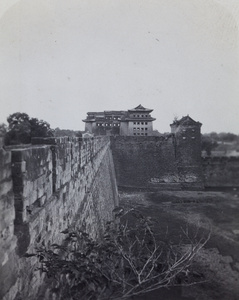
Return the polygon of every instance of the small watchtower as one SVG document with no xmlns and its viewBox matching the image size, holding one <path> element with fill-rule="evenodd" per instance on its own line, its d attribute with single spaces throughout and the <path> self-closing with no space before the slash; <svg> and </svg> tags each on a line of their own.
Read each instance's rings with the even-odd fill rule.
<svg viewBox="0 0 239 300">
<path fill-rule="evenodd" d="M 201 128 L 202 124 L 193 120 L 189 115 L 187 115 L 179 120 L 175 120 L 171 125 L 171 131 L 174 135 L 175 139 L 175 151 L 176 161 L 178 169 L 180 181 L 183 188 L 190 189 L 203 189 L 204 185 L 203 180 L 202 166 L 201 157 Z"/>
</svg>

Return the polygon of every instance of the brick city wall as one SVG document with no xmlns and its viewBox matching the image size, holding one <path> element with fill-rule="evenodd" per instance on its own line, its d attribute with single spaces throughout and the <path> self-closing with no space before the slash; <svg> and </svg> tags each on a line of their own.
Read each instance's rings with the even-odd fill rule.
<svg viewBox="0 0 239 300">
<path fill-rule="evenodd" d="M 100 234 L 106 221 L 112 219 L 112 211 L 118 203 L 118 196 L 113 161 L 110 148 L 110 141 L 108 137 L 97 137 L 93 139 L 48 138 L 44 139 L 37 138 L 32 140 L 32 146 L 28 147 L 4 150 L 0 148 L 0 165 L 1 169 L 0 176 L 1 215 L 0 228 L 1 235 L 0 248 L 1 253 L 0 260 L 0 299 L 9 300 L 16 299 L 35 299 L 37 290 L 43 279 L 39 271 L 35 271 L 36 258 L 24 258 L 25 254 L 34 251 L 36 245 L 48 245 L 52 243 L 62 243 L 64 235 L 59 232 L 74 224 L 78 226 L 84 225 L 86 229 L 93 237 Z"/>
<path fill-rule="evenodd" d="M 189 134 L 185 138 L 185 130 L 175 138 L 174 134 L 158 137 L 126 137 L 122 136 L 110 137 L 98 137 L 85 139 L 69 138 L 33 138 L 31 146 L 4 149 L 0 140 L 0 236 L 0 299 L 8 300 L 35 299 L 35 294 L 43 278 L 39 272 L 34 271 L 36 262 L 35 258 L 25 258 L 24 254 L 33 251 L 36 245 L 48 245 L 52 243 L 59 243 L 63 241 L 64 235 L 58 233 L 72 225 L 80 226 L 84 225 L 87 231 L 95 237 L 101 233 L 105 221 L 112 218 L 112 209 L 118 204 L 117 183 L 119 187 L 154 189 L 170 189 L 201 188 L 202 181 L 201 166 L 203 166 L 204 182 L 205 186 L 217 187 L 222 186 L 239 186 L 239 160 L 235 158 L 206 158 L 201 161 L 199 153 L 200 147 L 192 142 Z M 192 150 L 197 148 L 197 154 Z M 116 177 L 114 172 L 115 165 Z"/>
<path fill-rule="evenodd" d="M 174 134 L 169 134 L 164 136 L 140 137 L 119 136 L 111 137 L 111 145 L 116 172 L 118 186 L 126 188 L 163 189 L 172 189 L 179 190 L 183 188 L 190 189 L 202 189 L 202 183 L 201 164 L 200 155 L 198 160 L 193 161 L 194 164 L 193 169 L 191 166 L 192 162 L 186 163 L 182 164 L 181 157 L 181 152 L 178 151 Z"/>
<path fill-rule="evenodd" d="M 237 157 L 204 157 L 206 158 L 202 158 L 202 164 L 203 168 L 204 180 L 205 187 L 239 187 L 239 158 Z"/>
</svg>

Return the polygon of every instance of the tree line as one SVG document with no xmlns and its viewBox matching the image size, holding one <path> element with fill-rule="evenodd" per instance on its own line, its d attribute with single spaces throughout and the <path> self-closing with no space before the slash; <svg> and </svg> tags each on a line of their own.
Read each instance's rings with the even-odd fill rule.
<svg viewBox="0 0 239 300">
<path fill-rule="evenodd" d="M 5 124 L 0 124 L 0 136 L 4 136 L 4 141 L 5 145 L 27 144 L 31 143 L 31 138 L 36 137 L 58 137 L 62 136 L 81 137 L 83 132 L 66 129 L 60 129 L 59 127 L 52 129 L 49 123 L 43 120 L 39 120 L 38 118 L 33 118 L 28 115 L 29 114 L 17 112 L 8 116 L 7 120 L 8 126 Z M 232 143 L 239 144 L 239 135 L 231 133 L 220 132 L 222 133 L 211 132 L 211 133 L 202 134 L 202 150 L 206 151 L 208 155 L 211 155 L 211 151 L 215 150 L 219 144 L 224 143 Z M 155 135 L 158 135 L 155 129 Z"/>
<path fill-rule="evenodd" d="M 39 120 L 38 118 L 33 118 L 28 115 L 29 114 L 17 112 L 8 116 L 7 120 L 8 126 L 5 124 L 0 124 L 0 136 L 4 136 L 4 144 L 7 145 L 30 144 L 33 137 L 43 137 L 76 136 L 80 137 L 82 132 L 78 131 L 70 130 L 59 129 L 61 128 L 52 129 L 49 123 L 43 120 Z"/>
<path fill-rule="evenodd" d="M 212 132 L 210 133 L 202 134 L 201 138 L 202 142 L 202 150 L 206 151 L 207 155 L 209 155 L 210 156 L 213 150 L 222 149 L 226 150 L 229 146 L 227 145 L 235 145 L 230 147 L 232 150 L 233 148 L 237 149 L 239 144 L 239 135 L 234 134 L 232 133 L 228 133 L 222 132 L 220 133 Z"/>
</svg>

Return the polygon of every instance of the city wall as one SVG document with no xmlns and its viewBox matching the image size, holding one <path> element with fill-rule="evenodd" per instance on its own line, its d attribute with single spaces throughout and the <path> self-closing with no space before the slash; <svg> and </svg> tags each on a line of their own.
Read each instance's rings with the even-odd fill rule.
<svg viewBox="0 0 239 300">
<path fill-rule="evenodd" d="M 0 245 L 0 299 L 8 300 L 35 299 L 37 290 L 43 280 L 42 274 L 35 270 L 37 259 L 23 257 L 28 253 L 34 252 L 36 246 L 46 246 L 52 243 L 61 243 L 65 237 L 60 232 L 72 225 L 82 226 L 93 236 L 99 236 L 103 229 L 105 221 L 112 219 L 112 211 L 118 203 L 118 196 L 113 161 L 110 149 L 110 140 L 106 137 L 97 137 L 93 139 L 77 139 L 61 138 L 33 139 L 31 147 L 11 149 L 0 149 L 0 199 L 1 211 L 0 232 L 1 236 Z"/>
<path fill-rule="evenodd" d="M 192 143 L 186 145 L 183 140 L 183 146 L 179 138 L 177 141 L 174 134 L 169 134 L 164 136 L 139 137 L 129 136 L 119 136 L 111 137 L 111 147 L 113 155 L 116 172 L 118 186 L 121 188 L 152 190 L 159 189 L 163 190 L 167 189 L 171 190 L 192 189 L 203 189 L 203 180 L 200 155 L 190 160 L 190 154 L 194 146 Z M 184 159 L 185 155 L 189 157 L 188 160 Z M 182 150 L 183 147 L 186 155 Z"/>
<path fill-rule="evenodd" d="M 202 159 L 202 163 L 204 178 L 204 183 L 205 187 L 216 187 L 214 188 L 223 187 L 239 187 L 239 157 L 205 157 L 203 158 Z"/>
<path fill-rule="evenodd" d="M 235 158 L 207 158 L 201 159 L 200 154 L 199 140 L 192 139 L 190 135 L 195 133 L 182 131 L 183 136 L 171 134 L 157 137 L 147 137 L 105 136 L 84 139 L 72 138 L 34 138 L 31 146 L 4 148 L 0 145 L 0 275 L 0 299 L 8 300 L 35 299 L 35 294 L 44 277 L 39 271 L 35 271 L 36 258 L 25 258 L 24 254 L 33 252 L 37 245 L 47 246 L 52 243 L 61 243 L 65 236 L 59 233 L 70 226 L 82 226 L 93 236 L 99 236 L 103 229 L 105 221 L 112 219 L 112 211 L 118 203 L 117 186 L 131 189 L 136 188 L 145 190 L 182 189 L 203 189 L 203 182 L 206 187 L 239 186 L 239 160 Z"/>
</svg>

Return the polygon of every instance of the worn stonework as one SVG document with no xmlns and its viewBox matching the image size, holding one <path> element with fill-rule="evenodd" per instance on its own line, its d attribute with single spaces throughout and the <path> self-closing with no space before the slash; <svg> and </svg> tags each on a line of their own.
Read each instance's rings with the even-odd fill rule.
<svg viewBox="0 0 239 300">
<path fill-rule="evenodd" d="M 116 171 L 118 187 L 156 190 L 175 189 L 173 190 L 188 189 L 203 189 L 203 178 L 200 153 L 197 148 L 198 140 L 191 143 L 184 142 L 179 134 L 175 136 L 175 134 L 168 134 L 168 135 L 156 137 L 123 137 L 119 136 L 111 137 L 111 145 Z M 192 152 L 196 147 L 196 153 Z"/>
<path fill-rule="evenodd" d="M 14 225 L 15 213 L 13 192 L 13 188 L 11 174 L 11 153 L 0 148 L 0 215 L 0 300 L 10 290 L 11 286 L 15 286 L 17 279 L 17 274 L 18 266 L 17 257 L 15 252 L 17 239 L 14 233 Z M 13 298 L 15 295 L 13 293 Z"/>
<path fill-rule="evenodd" d="M 167 135 L 169 136 L 157 137 L 129 137 L 119 136 L 111 137 L 111 144 L 114 160 L 118 185 L 121 187 L 131 187 L 159 189 L 180 189 L 179 180 L 177 176 L 177 166 L 175 158 L 174 141 L 173 135 Z"/>
<path fill-rule="evenodd" d="M 237 157 L 205 157 L 203 158 L 202 159 L 202 164 L 203 168 L 204 180 L 205 187 L 239 187 L 239 158 Z"/>
<path fill-rule="evenodd" d="M 70 226 L 83 226 L 94 238 L 102 233 L 105 221 L 112 219 L 112 211 L 118 203 L 117 187 L 160 190 L 165 189 L 177 190 L 184 189 L 201 189 L 205 186 L 239 186 L 239 163 L 238 159 L 229 158 L 201 159 L 200 138 L 200 125 L 185 117 L 181 123 L 173 124 L 173 133 L 158 137 L 134 136 L 101 136 L 83 139 L 75 138 L 33 138 L 31 146 L 19 146 L 7 150 L 0 147 L 0 288 L 0 299 L 9 300 L 36 299 L 37 291 L 43 281 L 43 277 L 40 271 L 35 271 L 36 258 L 25 258 L 24 254 L 33 252 L 36 245 L 48 245 L 52 243 L 63 243 L 64 235 L 58 233 Z"/>
<path fill-rule="evenodd" d="M 54 243 L 61 243 L 65 236 L 59 232 L 71 226 L 83 226 L 93 237 L 101 234 L 105 222 L 112 219 L 112 211 L 118 203 L 118 196 L 113 161 L 110 149 L 110 141 L 108 137 L 98 137 L 93 139 L 63 138 L 33 139 L 31 147 L 12 149 L 8 151 L 1 149 L 0 156 L 1 175 L 0 180 L 1 192 L 1 262 L 0 269 L 1 275 L 0 279 L 1 293 L 0 298 L 5 300 L 20 299 L 35 299 L 38 289 L 43 281 L 43 277 L 39 270 L 35 272 L 36 258 L 24 258 L 24 254 L 33 252 L 36 245 L 48 245 Z"/>
</svg>

